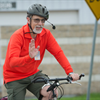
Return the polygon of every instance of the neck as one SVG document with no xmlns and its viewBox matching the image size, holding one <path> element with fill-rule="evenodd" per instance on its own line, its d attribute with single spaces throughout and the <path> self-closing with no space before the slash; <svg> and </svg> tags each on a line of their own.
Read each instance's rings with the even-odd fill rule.
<svg viewBox="0 0 100 100">
<path fill-rule="evenodd" d="M 31 34 L 30 32 L 32 38 L 36 38 L 37 34 L 33 34 L 31 28 L 30 30 Z"/>
<path fill-rule="evenodd" d="M 31 33 L 31 37 L 34 38 L 36 38 L 37 34 L 35 34 Z"/>
</svg>

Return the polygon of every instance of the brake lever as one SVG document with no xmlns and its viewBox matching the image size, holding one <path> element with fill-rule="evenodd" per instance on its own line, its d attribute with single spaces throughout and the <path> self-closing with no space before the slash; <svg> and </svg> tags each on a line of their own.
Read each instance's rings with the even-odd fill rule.
<svg viewBox="0 0 100 100">
<path fill-rule="evenodd" d="M 80 85 L 82 84 L 76 81 L 71 81 L 71 84 L 76 84 Z"/>
<path fill-rule="evenodd" d="M 71 77 L 69 75 L 67 81 L 68 79 L 68 83 L 73 84 L 75 84 L 82 85 L 76 81 L 71 81 L 74 79 Z"/>
<path fill-rule="evenodd" d="M 79 85 L 80 85 L 82 84 L 76 81 L 71 81 L 71 83 L 75 83 Z M 79 76 L 79 80 L 81 80 L 81 78 L 85 76 L 83 73 Z"/>
<path fill-rule="evenodd" d="M 74 79 L 72 77 L 68 76 L 67 80 L 71 85 L 71 83 L 75 83 L 81 85 L 81 84 L 76 81 L 71 81 Z M 82 80 L 80 79 L 86 75 L 82 74 L 79 76 L 79 80 Z"/>
</svg>

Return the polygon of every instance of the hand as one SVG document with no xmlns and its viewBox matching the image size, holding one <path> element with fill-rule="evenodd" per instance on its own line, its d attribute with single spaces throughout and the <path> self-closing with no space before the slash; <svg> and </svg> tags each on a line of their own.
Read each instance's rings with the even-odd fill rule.
<svg viewBox="0 0 100 100">
<path fill-rule="evenodd" d="M 75 81 L 79 80 L 79 74 L 75 73 L 74 73 L 69 76 L 73 78 L 73 81 Z"/>
<path fill-rule="evenodd" d="M 29 54 L 30 58 L 34 58 L 38 53 L 40 47 L 39 45 L 36 49 L 35 46 L 35 40 L 33 38 L 29 44 Z"/>
</svg>

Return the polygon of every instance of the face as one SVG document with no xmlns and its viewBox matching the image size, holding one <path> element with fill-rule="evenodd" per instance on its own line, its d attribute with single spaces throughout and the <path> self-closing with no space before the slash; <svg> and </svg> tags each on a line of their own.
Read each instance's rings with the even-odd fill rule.
<svg viewBox="0 0 100 100">
<path fill-rule="evenodd" d="M 39 16 L 33 15 L 31 19 L 31 26 L 34 32 L 38 34 L 41 33 L 41 32 L 43 28 L 45 23 L 45 19 L 44 18 Z M 27 19 L 28 24 L 30 24 L 30 18 L 28 16 Z"/>
</svg>

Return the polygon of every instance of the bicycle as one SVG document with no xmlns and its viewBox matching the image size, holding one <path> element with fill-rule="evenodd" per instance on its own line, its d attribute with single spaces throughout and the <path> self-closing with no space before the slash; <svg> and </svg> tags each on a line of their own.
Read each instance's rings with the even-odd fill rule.
<svg viewBox="0 0 100 100">
<path fill-rule="evenodd" d="M 38 77 L 32 80 L 31 82 L 35 83 L 44 82 L 45 82 L 45 85 L 50 85 L 50 86 L 47 90 L 47 92 L 52 91 L 52 99 L 47 98 L 49 99 L 47 100 L 57 100 L 57 97 L 54 91 L 55 91 L 55 89 L 59 88 L 59 89 L 61 93 L 61 95 L 58 99 L 60 100 L 62 97 L 64 93 L 64 91 L 62 87 L 61 86 L 61 85 L 66 84 L 71 84 L 75 83 L 81 85 L 81 84 L 76 81 L 71 81 L 73 80 L 72 77 L 68 76 L 65 78 L 58 78 L 50 79 L 46 79 L 42 77 Z M 80 79 L 86 75 L 82 74 L 79 76 L 79 80 L 82 80 Z M 1 100 L 8 100 L 7 96 L 4 97 L 0 99 Z M 65 80 L 68 82 L 61 82 L 61 83 L 58 81 L 64 81 Z"/>
<path fill-rule="evenodd" d="M 57 97 L 54 91 L 55 91 L 55 89 L 59 88 L 61 93 L 61 95 L 58 99 L 60 100 L 62 97 L 64 93 L 64 91 L 62 87 L 61 86 L 61 85 L 66 84 L 71 84 L 75 83 L 81 85 L 81 84 L 76 81 L 71 81 L 73 80 L 72 77 L 68 76 L 65 78 L 58 78 L 50 79 L 46 79 L 42 77 L 38 77 L 32 80 L 32 82 L 37 83 L 41 82 L 45 82 L 45 85 L 50 85 L 50 86 L 47 90 L 47 92 L 52 91 L 52 99 L 47 98 L 49 99 L 47 100 L 57 100 Z M 86 75 L 82 74 L 79 76 L 79 80 L 82 80 L 80 79 Z M 63 80 L 67 80 L 67 82 L 63 82 L 59 83 L 59 81 L 65 81 Z M 60 89 L 59 87 L 60 85 Z M 53 83 L 53 81 L 54 81 L 54 82 Z M 62 90 L 61 91 L 61 89 L 62 89 Z"/>
</svg>

